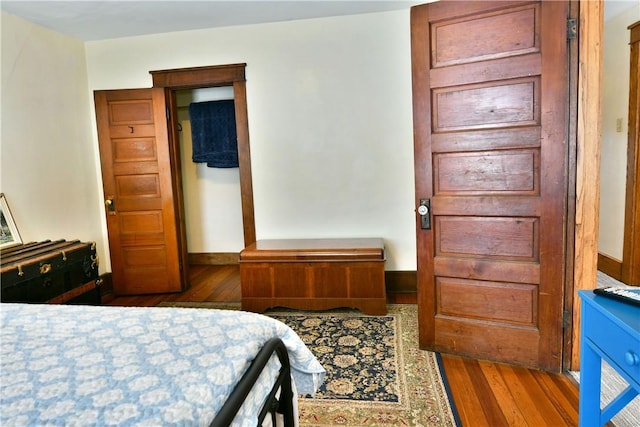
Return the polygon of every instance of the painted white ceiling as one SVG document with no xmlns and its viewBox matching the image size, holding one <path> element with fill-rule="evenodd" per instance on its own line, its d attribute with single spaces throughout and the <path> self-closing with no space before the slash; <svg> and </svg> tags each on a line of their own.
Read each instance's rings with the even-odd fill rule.
<svg viewBox="0 0 640 427">
<path fill-rule="evenodd" d="M 405 9 L 418 4 L 431 2 L 435 0 L 291 0 L 287 1 L 265 0 L 122 0 L 68 1 L 44 0 L 38 1 L 24 0 L 0 0 L 0 10 L 64 34 L 86 41 L 197 29 L 346 15 Z M 640 0 L 605 0 L 605 20 L 637 5 Z"/>
<path fill-rule="evenodd" d="M 264 0 L 243 0 L 227 1 L 223 0 L 185 1 L 153 0 L 52 1 L 1 0 L 0 7 L 3 11 L 64 34 L 86 41 L 197 29 L 324 17 L 378 12 L 405 9 L 417 4 L 426 3 L 433 0 L 412 1 L 408 0 L 303 0 L 284 1 Z"/>
</svg>

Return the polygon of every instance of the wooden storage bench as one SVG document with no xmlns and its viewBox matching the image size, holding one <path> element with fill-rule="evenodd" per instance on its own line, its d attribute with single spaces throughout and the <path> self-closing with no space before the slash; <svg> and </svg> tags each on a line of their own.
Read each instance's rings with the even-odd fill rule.
<svg viewBox="0 0 640 427">
<path fill-rule="evenodd" d="M 240 252 L 240 270 L 242 294 L 242 310 L 261 312 L 270 307 L 284 307 L 308 310 L 320 310 L 343 307 L 358 308 L 365 314 L 376 315 L 386 314 L 386 295 L 384 273 L 384 264 L 385 260 L 383 239 L 378 238 L 358 238 L 354 239 L 314 239 L 260 240 Z"/>
</svg>

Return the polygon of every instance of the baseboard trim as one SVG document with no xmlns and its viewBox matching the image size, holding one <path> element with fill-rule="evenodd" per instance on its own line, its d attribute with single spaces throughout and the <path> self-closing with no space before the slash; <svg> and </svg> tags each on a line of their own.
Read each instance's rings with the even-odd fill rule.
<svg viewBox="0 0 640 427">
<path fill-rule="evenodd" d="M 388 294 L 404 294 L 407 298 L 413 295 L 417 295 L 417 271 L 385 271 L 385 280 L 386 290 Z M 233 265 L 239 263 L 239 254 L 235 253 L 207 253 L 201 254 L 189 253 L 189 264 L 222 265 Z M 111 271 L 101 275 L 102 282 L 99 289 L 103 299 L 103 303 L 112 300 L 114 296 Z"/>
<path fill-rule="evenodd" d="M 385 271 L 385 284 L 387 293 L 398 294 L 417 294 L 417 271 Z"/>
<path fill-rule="evenodd" d="M 385 279 L 386 289 L 388 293 L 403 294 L 417 294 L 417 272 L 411 270 L 407 271 L 385 271 Z M 239 253 L 188 253 L 188 263 L 196 265 L 234 265 L 239 264 Z"/>
<path fill-rule="evenodd" d="M 239 253 L 188 253 L 188 263 L 191 265 L 234 265 L 239 264 Z"/>
<path fill-rule="evenodd" d="M 598 270 L 615 279 L 622 282 L 622 262 L 602 253 L 598 253 L 598 260 L 597 267 L 598 265 Z"/>
</svg>

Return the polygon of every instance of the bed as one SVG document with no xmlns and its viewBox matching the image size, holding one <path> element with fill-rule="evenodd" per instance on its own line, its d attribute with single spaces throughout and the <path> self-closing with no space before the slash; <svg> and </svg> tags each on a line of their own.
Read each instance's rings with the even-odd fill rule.
<svg viewBox="0 0 640 427">
<path fill-rule="evenodd" d="M 313 394 L 323 380 L 325 371 L 294 331 L 281 322 L 259 314 L 238 311 L 163 307 L 150 308 L 2 303 L 0 307 L 1 323 L 0 364 L 0 425 L 105 425 L 256 426 L 265 421 L 274 422 L 275 412 L 283 413 L 285 425 L 297 425 L 296 394 Z"/>
</svg>

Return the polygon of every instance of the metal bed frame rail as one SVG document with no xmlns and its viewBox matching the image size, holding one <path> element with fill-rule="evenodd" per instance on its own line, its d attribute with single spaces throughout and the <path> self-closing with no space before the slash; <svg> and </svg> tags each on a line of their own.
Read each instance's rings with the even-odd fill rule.
<svg viewBox="0 0 640 427">
<path fill-rule="evenodd" d="M 285 427 L 294 427 L 293 398 L 290 365 L 287 349 L 280 338 L 271 338 L 263 346 L 221 409 L 211 423 L 209 427 L 225 427 L 230 426 L 233 420 L 264 368 L 275 352 L 280 362 L 281 367 L 273 387 L 267 397 L 258 418 L 258 427 L 262 424 L 267 414 L 271 412 L 272 426 L 276 427 L 276 412 L 282 414 Z M 280 390 L 280 394 L 278 398 L 278 390 Z"/>
</svg>

